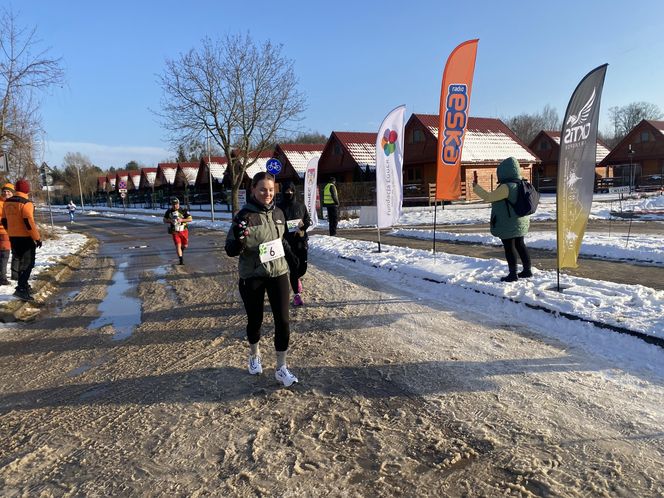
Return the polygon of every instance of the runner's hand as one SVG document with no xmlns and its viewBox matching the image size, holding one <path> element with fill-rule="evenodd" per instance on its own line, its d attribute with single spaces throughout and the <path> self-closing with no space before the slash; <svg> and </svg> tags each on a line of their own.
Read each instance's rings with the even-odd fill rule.
<svg viewBox="0 0 664 498">
<path fill-rule="evenodd" d="M 237 240 L 242 240 L 249 235 L 248 227 L 248 223 L 246 220 L 242 220 L 233 224 L 232 230 L 234 235 Z"/>
<path fill-rule="evenodd" d="M 41 240 L 37 240 L 35 241 L 34 242 L 34 243 L 36 247 L 37 248 L 41 248 L 42 246 L 42 242 Z"/>
</svg>

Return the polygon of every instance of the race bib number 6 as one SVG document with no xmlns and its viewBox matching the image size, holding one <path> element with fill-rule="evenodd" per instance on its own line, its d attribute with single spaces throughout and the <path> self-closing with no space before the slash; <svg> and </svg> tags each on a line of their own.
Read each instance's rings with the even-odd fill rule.
<svg viewBox="0 0 664 498">
<path fill-rule="evenodd" d="M 283 245 L 281 239 L 276 239 L 269 242 L 263 243 L 259 245 L 259 258 L 262 264 L 285 256 Z"/>
</svg>

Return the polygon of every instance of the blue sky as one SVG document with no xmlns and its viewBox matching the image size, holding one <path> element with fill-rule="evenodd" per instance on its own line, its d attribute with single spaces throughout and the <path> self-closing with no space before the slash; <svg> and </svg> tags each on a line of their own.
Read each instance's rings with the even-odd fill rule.
<svg viewBox="0 0 664 498">
<path fill-rule="evenodd" d="M 102 168 L 122 167 L 132 159 L 148 167 L 175 155 L 165 140 L 165 132 L 150 109 L 158 109 L 161 93 L 156 77 L 163 72 L 164 61 L 199 46 L 202 38 L 249 32 L 255 40 L 269 39 L 283 45 L 283 54 L 294 61 L 301 91 L 306 94 L 308 107 L 300 124 L 303 131 L 314 131 L 327 135 L 332 131 L 375 131 L 388 111 L 404 103 L 408 113 L 437 113 L 442 72 L 448 55 L 459 43 L 472 38 L 480 38 L 470 110 L 471 116 L 504 118 L 518 114 L 539 112 L 549 103 L 562 117 L 572 92 L 584 74 L 602 63 L 609 63 L 602 99 L 601 130 L 608 130 L 608 108 L 638 101 L 652 102 L 664 110 L 664 78 L 662 25 L 664 1 L 623 2 L 608 0 L 541 2 L 511 1 L 366 1 L 306 2 L 296 0 L 276 3 L 259 0 L 240 2 L 191 0 L 187 2 L 167 0 L 158 1 L 0 0 L 0 5 L 14 9 L 22 26 L 34 26 L 49 54 L 62 57 L 67 82 L 43 97 L 42 114 L 47 140 L 43 159 L 52 165 L 60 165 L 65 152 L 81 152 Z"/>
</svg>

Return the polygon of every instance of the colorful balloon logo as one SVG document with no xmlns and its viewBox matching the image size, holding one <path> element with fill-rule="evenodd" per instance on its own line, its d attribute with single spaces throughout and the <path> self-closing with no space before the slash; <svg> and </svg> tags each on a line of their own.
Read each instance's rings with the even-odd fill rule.
<svg viewBox="0 0 664 498">
<path fill-rule="evenodd" d="M 397 132 L 389 129 L 386 129 L 383 137 L 381 141 L 381 144 L 383 148 L 385 155 L 388 156 L 394 152 L 396 147 L 396 141 L 398 136 Z"/>
</svg>

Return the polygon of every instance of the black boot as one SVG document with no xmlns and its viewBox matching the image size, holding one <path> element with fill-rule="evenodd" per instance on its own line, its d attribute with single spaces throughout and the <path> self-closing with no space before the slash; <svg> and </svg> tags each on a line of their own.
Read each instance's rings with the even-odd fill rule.
<svg viewBox="0 0 664 498">
<path fill-rule="evenodd" d="M 529 278 L 533 276 L 531 269 L 529 268 L 525 269 L 524 267 L 524 270 L 518 273 L 518 278 Z"/>
<path fill-rule="evenodd" d="M 516 271 L 512 271 L 506 276 L 501 278 L 500 280 L 503 282 L 513 282 L 518 280 L 518 277 Z"/>
</svg>

